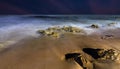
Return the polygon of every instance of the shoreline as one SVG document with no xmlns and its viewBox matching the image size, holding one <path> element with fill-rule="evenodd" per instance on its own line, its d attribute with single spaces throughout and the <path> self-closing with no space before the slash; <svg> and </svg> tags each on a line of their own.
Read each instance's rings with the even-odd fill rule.
<svg viewBox="0 0 120 69">
<path fill-rule="evenodd" d="M 93 48 L 112 49 L 110 48 L 116 49 L 120 49 L 119 44 L 120 46 L 119 40 L 120 42 L 120 39 L 117 38 L 103 39 L 100 38 L 100 35 L 93 34 L 91 35 L 81 35 L 69 34 L 65 34 L 64 38 L 62 38 L 56 39 L 51 37 L 35 38 L 31 38 L 22 40 L 19 42 L 15 44 L 11 45 L 11 48 L 5 49 L 4 50 L 0 52 L 0 61 L 3 63 L 0 63 L 0 68 L 3 69 L 8 69 L 9 66 L 9 69 L 21 69 L 21 65 L 22 67 L 22 69 L 35 69 L 39 68 L 46 69 L 67 69 L 82 69 L 79 65 L 74 62 L 66 62 L 65 59 L 65 54 L 68 53 L 81 53 L 90 60 L 92 60 L 92 57 L 87 55 L 83 52 L 83 48 Z M 97 63 L 95 62 L 97 68 L 94 69 L 103 69 L 109 68 L 109 67 L 109 65 L 105 65 L 100 63 Z M 112 63 L 111 66 L 114 68 L 110 68 L 111 69 L 116 69 L 115 66 L 116 67 L 120 68 L 119 64 L 115 65 Z M 106 68 L 104 67 L 106 66 Z"/>
</svg>

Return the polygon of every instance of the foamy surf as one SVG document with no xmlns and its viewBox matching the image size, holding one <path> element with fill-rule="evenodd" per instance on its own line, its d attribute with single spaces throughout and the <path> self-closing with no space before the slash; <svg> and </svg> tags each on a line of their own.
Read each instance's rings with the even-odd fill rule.
<svg viewBox="0 0 120 69">
<path fill-rule="evenodd" d="M 77 20 L 73 20 L 76 18 L 72 17 L 68 19 L 69 18 L 62 18 L 58 19 L 52 18 L 30 18 L 19 16 L 1 16 L 0 19 L 0 41 L 1 47 L 5 45 L 8 45 L 16 43 L 18 41 L 27 37 L 37 37 L 41 35 L 35 32 L 40 29 L 45 29 L 49 27 L 59 26 L 61 27 L 66 26 L 70 26 L 77 27 L 82 29 L 89 35 L 93 33 L 98 33 L 102 34 L 102 31 L 110 29 L 113 29 L 120 28 L 120 21 L 118 20 L 102 20 L 96 19 L 98 20 L 92 19 L 88 19 L 88 18 L 86 19 L 85 17 L 82 19 L 78 17 Z M 91 28 L 90 25 L 92 24 L 97 24 L 99 27 L 99 29 Z M 109 23 L 116 23 L 116 24 L 112 26 L 108 26 Z"/>
</svg>

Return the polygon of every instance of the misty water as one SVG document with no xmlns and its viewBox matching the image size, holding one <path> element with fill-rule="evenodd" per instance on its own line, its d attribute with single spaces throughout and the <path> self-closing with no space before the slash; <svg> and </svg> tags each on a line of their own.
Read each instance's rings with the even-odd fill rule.
<svg viewBox="0 0 120 69">
<path fill-rule="evenodd" d="M 112 29 L 119 28 L 120 28 L 120 16 L 118 15 L 37 15 L 39 16 L 33 15 L 2 15 L 4 16 L 0 16 L 0 42 L 9 41 L 13 41 L 17 40 L 16 41 L 24 38 L 28 36 L 33 37 L 37 37 L 40 35 L 35 32 L 40 29 L 45 29 L 49 27 L 58 26 L 71 26 L 78 27 L 85 30 L 89 34 L 97 30 L 90 28 L 88 27 L 92 24 L 96 24 L 100 26 L 100 29 L 107 29 L 114 28 Z M 116 23 L 116 25 L 111 27 L 109 27 L 106 25 L 110 23 Z"/>
<path fill-rule="evenodd" d="M 90 60 L 90 63 L 85 63 L 86 67 L 89 69 L 120 69 L 120 54 L 119 56 L 120 36 L 120 16 L 118 15 L 36 15 L 2 15 L 4 16 L 0 16 L 0 62 L 1 60 L 0 67 L 2 69 L 40 69 L 38 68 L 45 69 L 83 69 L 81 65 L 76 63 L 72 60 L 70 61 L 66 61 L 65 56 L 65 54 L 74 53 L 80 53 L 82 58 L 89 60 L 84 62 L 89 62 Z M 39 30 L 43 30 L 48 28 L 49 27 L 53 27 L 55 26 L 61 26 L 59 27 L 68 26 L 77 27 L 81 29 L 86 34 L 81 34 L 79 35 L 74 33 L 70 34 L 65 33 L 64 32 L 63 37 L 57 38 L 47 38 L 50 36 L 43 38 L 41 38 L 41 34 L 36 32 Z M 112 62 L 99 62 L 99 60 L 95 59 L 84 51 L 85 48 L 86 49 L 90 52 L 92 51 L 88 50 L 89 49 L 95 50 L 98 49 L 113 49 L 117 50 L 118 55 L 115 58 L 116 60 Z M 98 28 L 94 28 L 90 26 L 93 25 L 91 24 L 98 25 Z"/>
</svg>

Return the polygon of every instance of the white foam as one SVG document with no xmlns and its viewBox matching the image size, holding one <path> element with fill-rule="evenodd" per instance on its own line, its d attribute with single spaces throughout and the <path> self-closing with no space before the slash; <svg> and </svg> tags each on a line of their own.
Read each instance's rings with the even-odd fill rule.
<svg viewBox="0 0 120 69">
<path fill-rule="evenodd" d="M 14 40 L 15 41 L 20 40 L 26 37 L 37 37 L 40 35 L 35 32 L 39 29 L 44 29 L 48 27 L 48 25 L 44 25 L 34 24 L 27 24 L 21 23 L 23 24 L 19 24 L 10 26 L 5 26 L 0 28 L 0 42 L 7 41 L 13 41 Z"/>
</svg>

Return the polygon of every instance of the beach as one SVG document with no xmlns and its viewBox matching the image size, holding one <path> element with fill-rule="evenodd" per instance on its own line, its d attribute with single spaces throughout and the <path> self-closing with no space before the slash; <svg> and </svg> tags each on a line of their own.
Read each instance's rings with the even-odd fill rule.
<svg viewBox="0 0 120 69">
<path fill-rule="evenodd" d="M 64 36 L 57 38 L 46 36 L 41 36 L 41 34 L 36 34 L 36 31 L 40 29 L 42 27 L 36 29 L 36 27 L 34 27 L 30 25 L 30 29 L 29 27 L 25 27 L 25 30 L 21 29 L 25 33 L 21 33 L 21 31 L 17 31 L 18 32 L 20 33 L 16 34 L 15 35 L 16 31 L 16 30 L 9 34 L 15 34 L 14 36 L 9 36 L 13 39 L 4 37 L 2 41 L 1 40 L 0 59 L 0 69 L 119 69 L 120 67 L 120 61 L 118 57 L 117 56 L 115 60 L 108 59 L 110 60 L 105 59 L 104 61 L 101 56 L 99 60 L 99 58 L 94 58 L 95 55 L 93 54 L 89 54 L 90 50 L 105 49 L 106 51 L 110 49 L 116 50 L 119 55 L 120 51 L 120 35 L 119 37 L 120 28 L 116 27 L 114 29 L 114 26 L 109 28 L 110 27 L 104 27 L 100 25 L 102 27 L 98 28 L 89 28 L 87 29 L 82 27 L 83 25 L 81 27 L 76 25 L 76 24 L 74 25 L 72 24 L 73 27 L 77 27 L 81 28 L 86 32 L 83 34 L 78 34 L 68 33 L 64 33 Z M 67 60 L 66 58 L 66 54 L 73 54 L 77 53 L 82 55 L 81 58 L 83 58 L 86 62 L 86 64 L 85 65 L 83 60 L 82 64 L 83 62 L 83 65 L 80 64 L 79 61 L 77 63 L 77 59 L 81 56 L 74 57 Z M 87 26 L 85 24 L 85 28 L 86 27 L 91 26 L 88 23 Z M 4 43 L 7 39 L 8 40 L 10 40 L 6 42 L 8 43 Z M 34 31 L 32 29 L 32 33 L 31 30 L 33 27 Z M 24 35 L 25 36 L 21 36 L 21 34 Z M 27 33 L 28 34 L 23 34 L 26 33 Z M 14 29 L 16 29 L 15 27 Z M 6 33 L 8 34 L 10 33 Z M 2 34 L 1 36 L 3 36 Z M 87 63 L 88 61 L 88 65 Z M 18 29 L 18 26 L 17 27 Z M 26 32 L 25 31 L 28 31 Z M 32 34 L 29 34 L 30 33 Z M 2 42 L 3 40 L 3 43 Z M 86 67 L 88 68 L 85 68 Z"/>
<path fill-rule="evenodd" d="M 58 38 L 60 39 L 46 37 L 38 38 L 29 38 L 21 41 L 5 49 L 0 52 L 0 68 L 3 69 L 67 69 L 82 69 L 82 67 L 74 61 L 68 62 L 65 59 L 65 54 L 70 53 L 82 53 L 88 60 L 92 61 L 93 59 L 90 55 L 86 54 L 83 50 L 85 48 L 92 48 L 96 49 L 97 48 L 108 49 L 112 48 L 115 49 L 119 49 L 120 47 L 119 48 L 120 42 L 119 44 L 120 39 L 119 38 L 101 39 L 101 36 L 99 35 L 94 34 L 92 35 L 79 35 L 71 34 L 67 34 L 63 37 L 65 38 Z M 113 69 L 118 69 L 120 68 L 119 63 L 108 63 L 110 64 L 105 63 L 101 63 L 95 62 L 95 68 L 93 69 L 104 69 L 108 68 Z M 109 66 L 110 65 L 112 66 Z"/>
</svg>

